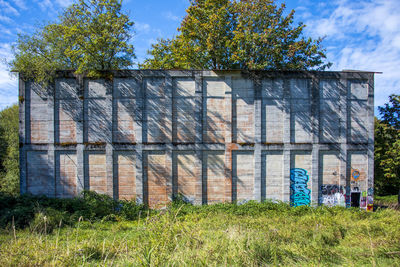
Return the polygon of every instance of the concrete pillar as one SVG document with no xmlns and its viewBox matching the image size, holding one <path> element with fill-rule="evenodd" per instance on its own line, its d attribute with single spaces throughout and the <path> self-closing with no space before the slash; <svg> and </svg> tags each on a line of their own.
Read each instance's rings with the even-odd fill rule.
<svg viewBox="0 0 400 267">
<path fill-rule="evenodd" d="M 20 166 L 19 164 L 20 176 L 20 194 L 25 194 L 27 190 L 26 185 L 26 147 L 27 143 L 26 134 L 27 133 L 26 129 L 26 121 L 27 121 L 26 117 L 29 111 L 29 106 L 26 106 L 28 102 L 26 98 L 26 91 L 25 82 L 23 79 L 21 74 L 19 74 L 19 102 L 18 100 L 19 106 L 19 158 Z"/>
<path fill-rule="evenodd" d="M 254 82 L 254 131 L 254 164 L 254 200 L 261 202 L 262 171 L 262 148 L 261 150 L 262 144 L 262 93 L 261 95 L 262 87 L 262 81 L 258 76 Z"/>
</svg>

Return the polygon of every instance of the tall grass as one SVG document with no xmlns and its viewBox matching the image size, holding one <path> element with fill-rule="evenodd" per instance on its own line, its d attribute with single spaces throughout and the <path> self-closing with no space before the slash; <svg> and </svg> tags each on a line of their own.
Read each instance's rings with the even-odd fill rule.
<svg viewBox="0 0 400 267">
<path fill-rule="evenodd" d="M 139 210 L 135 218 L 128 219 L 115 213 L 97 220 L 85 219 L 82 215 L 73 223 L 62 227 L 59 223 L 51 232 L 34 230 L 27 228 L 14 231 L 10 227 L 2 230 L 0 234 L 0 266 L 17 265 L 42 265 L 73 266 L 84 265 L 95 266 L 99 265 L 116 266 L 253 266 L 280 265 L 291 266 L 295 265 L 322 266 L 342 265 L 355 266 L 400 266 L 400 211 L 387 209 L 368 212 L 353 209 L 317 207 L 318 208 L 304 207 L 292 208 L 283 203 L 257 203 L 251 202 L 243 205 L 223 204 L 204 206 L 193 206 L 181 203 L 174 203 L 164 210 L 157 211 Z"/>
</svg>

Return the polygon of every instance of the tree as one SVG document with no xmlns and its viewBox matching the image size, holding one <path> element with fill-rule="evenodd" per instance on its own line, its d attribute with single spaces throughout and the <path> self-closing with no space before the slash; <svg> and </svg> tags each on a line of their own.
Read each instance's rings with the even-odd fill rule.
<svg viewBox="0 0 400 267">
<path fill-rule="evenodd" d="M 0 112 L 0 191 L 3 192 L 15 195 L 19 193 L 19 152 L 18 127 L 19 120 L 18 109 L 18 105 L 14 105 L 5 109 Z"/>
<path fill-rule="evenodd" d="M 135 56 L 132 45 L 128 43 L 131 37 L 130 31 L 133 25 L 126 14 L 122 13 L 122 0 L 79 0 L 77 4 L 73 4 L 59 16 L 59 22 L 49 24 L 39 29 L 32 35 L 20 35 L 14 48 L 14 58 L 9 64 L 12 71 L 23 73 L 25 78 L 34 79 L 39 82 L 48 83 L 56 70 L 76 70 L 77 74 L 86 74 L 90 76 L 96 75 L 99 70 L 105 70 L 126 68 L 132 65 L 132 60 Z"/>
<path fill-rule="evenodd" d="M 387 102 L 384 106 L 378 107 L 382 120 L 375 118 L 375 187 L 378 195 L 383 195 L 396 194 L 398 191 L 400 196 L 400 120 L 399 116 L 400 112 L 400 95 L 390 95 L 388 104 Z"/>
<path fill-rule="evenodd" d="M 139 67 L 157 69 L 164 68 L 169 69 L 173 68 L 186 69 L 260 69 L 297 70 L 314 69 L 323 70 L 332 64 L 323 62 L 326 58 L 325 52 L 321 47 L 321 38 L 314 40 L 310 38 L 305 38 L 302 34 L 305 25 L 301 23 L 297 26 L 293 26 L 294 10 L 284 17 L 285 4 L 282 4 L 279 8 L 274 4 L 274 0 L 192 0 L 186 16 L 181 23 L 178 35 L 171 39 L 160 39 L 148 52 L 152 58 L 146 59 Z"/>
</svg>

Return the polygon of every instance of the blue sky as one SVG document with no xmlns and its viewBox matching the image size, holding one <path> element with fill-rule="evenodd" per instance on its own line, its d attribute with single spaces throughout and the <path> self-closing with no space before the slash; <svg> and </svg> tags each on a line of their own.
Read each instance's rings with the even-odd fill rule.
<svg viewBox="0 0 400 267">
<path fill-rule="evenodd" d="M 375 107 L 384 104 L 392 93 L 400 94 L 400 7 L 399 0 L 379 0 L 369 1 L 335 0 L 327 1 L 305 0 L 286 1 L 287 10 L 296 9 L 295 19 L 296 23 L 301 21 L 306 24 L 305 35 L 313 37 L 325 36 L 323 44 L 327 51 L 328 59 L 333 65 L 330 70 L 352 69 L 384 72 L 375 76 Z M 10 76 L 4 61 L 12 59 L 11 46 L 16 41 L 18 33 L 32 33 L 37 25 L 56 20 L 59 12 L 68 5 L 72 4 L 74 0 L 0 0 L 0 110 L 16 102 L 18 93 L 17 80 Z M 125 0 L 122 5 L 135 23 L 135 33 L 132 41 L 135 47 L 138 63 L 147 57 L 146 52 L 157 39 L 171 37 L 175 34 L 189 4 L 189 0 Z"/>
</svg>

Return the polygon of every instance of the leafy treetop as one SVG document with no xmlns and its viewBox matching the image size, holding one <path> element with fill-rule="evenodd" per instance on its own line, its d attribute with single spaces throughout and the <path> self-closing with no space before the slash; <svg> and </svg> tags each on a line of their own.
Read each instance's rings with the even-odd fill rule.
<svg viewBox="0 0 400 267">
<path fill-rule="evenodd" d="M 9 64 L 12 71 L 20 72 L 27 78 L 34 79 L 39 82 L 46 83 L 50 80 L 55 70 L 75 69 L 77 74 L 95 75 L 100 70 L 105 70 L 126 68 L 132 65 L 132 60 L 135 56 L 132 46 L 129 42 L 131 35 L 130 31 L 134 23 L 121 11 L 122 5 L 122 0 L 79 0 L 78 3 L 72 5 L 59 16 L 59 22 L 49 24 L 40 28 L 32 35 L 20 35 L 14 48 L 14 58 Z"/>
<path fill-rule="evenodd" d="M 287 16 L 283 15 L 285 7 L 284 3 L 278 8 L 274 0 L 192 0 L 186 16 L 181 23 L 178 35 L 171 39 L 160 39 L 148 52 L 152 58 L 147 59 L 139 66 L 143 68 L 164 69 L 259 69 L 297 70 L 312 69 L 322 70 L 332 65 L 325 62 L 326 57 L 325 52 L 321 47 L 321 37 L 316 40 L 304 37 L 302 33 L 305 25 L 301 23 L 297 26 L 293 26 L 294 9 Z"/>
</svg>

